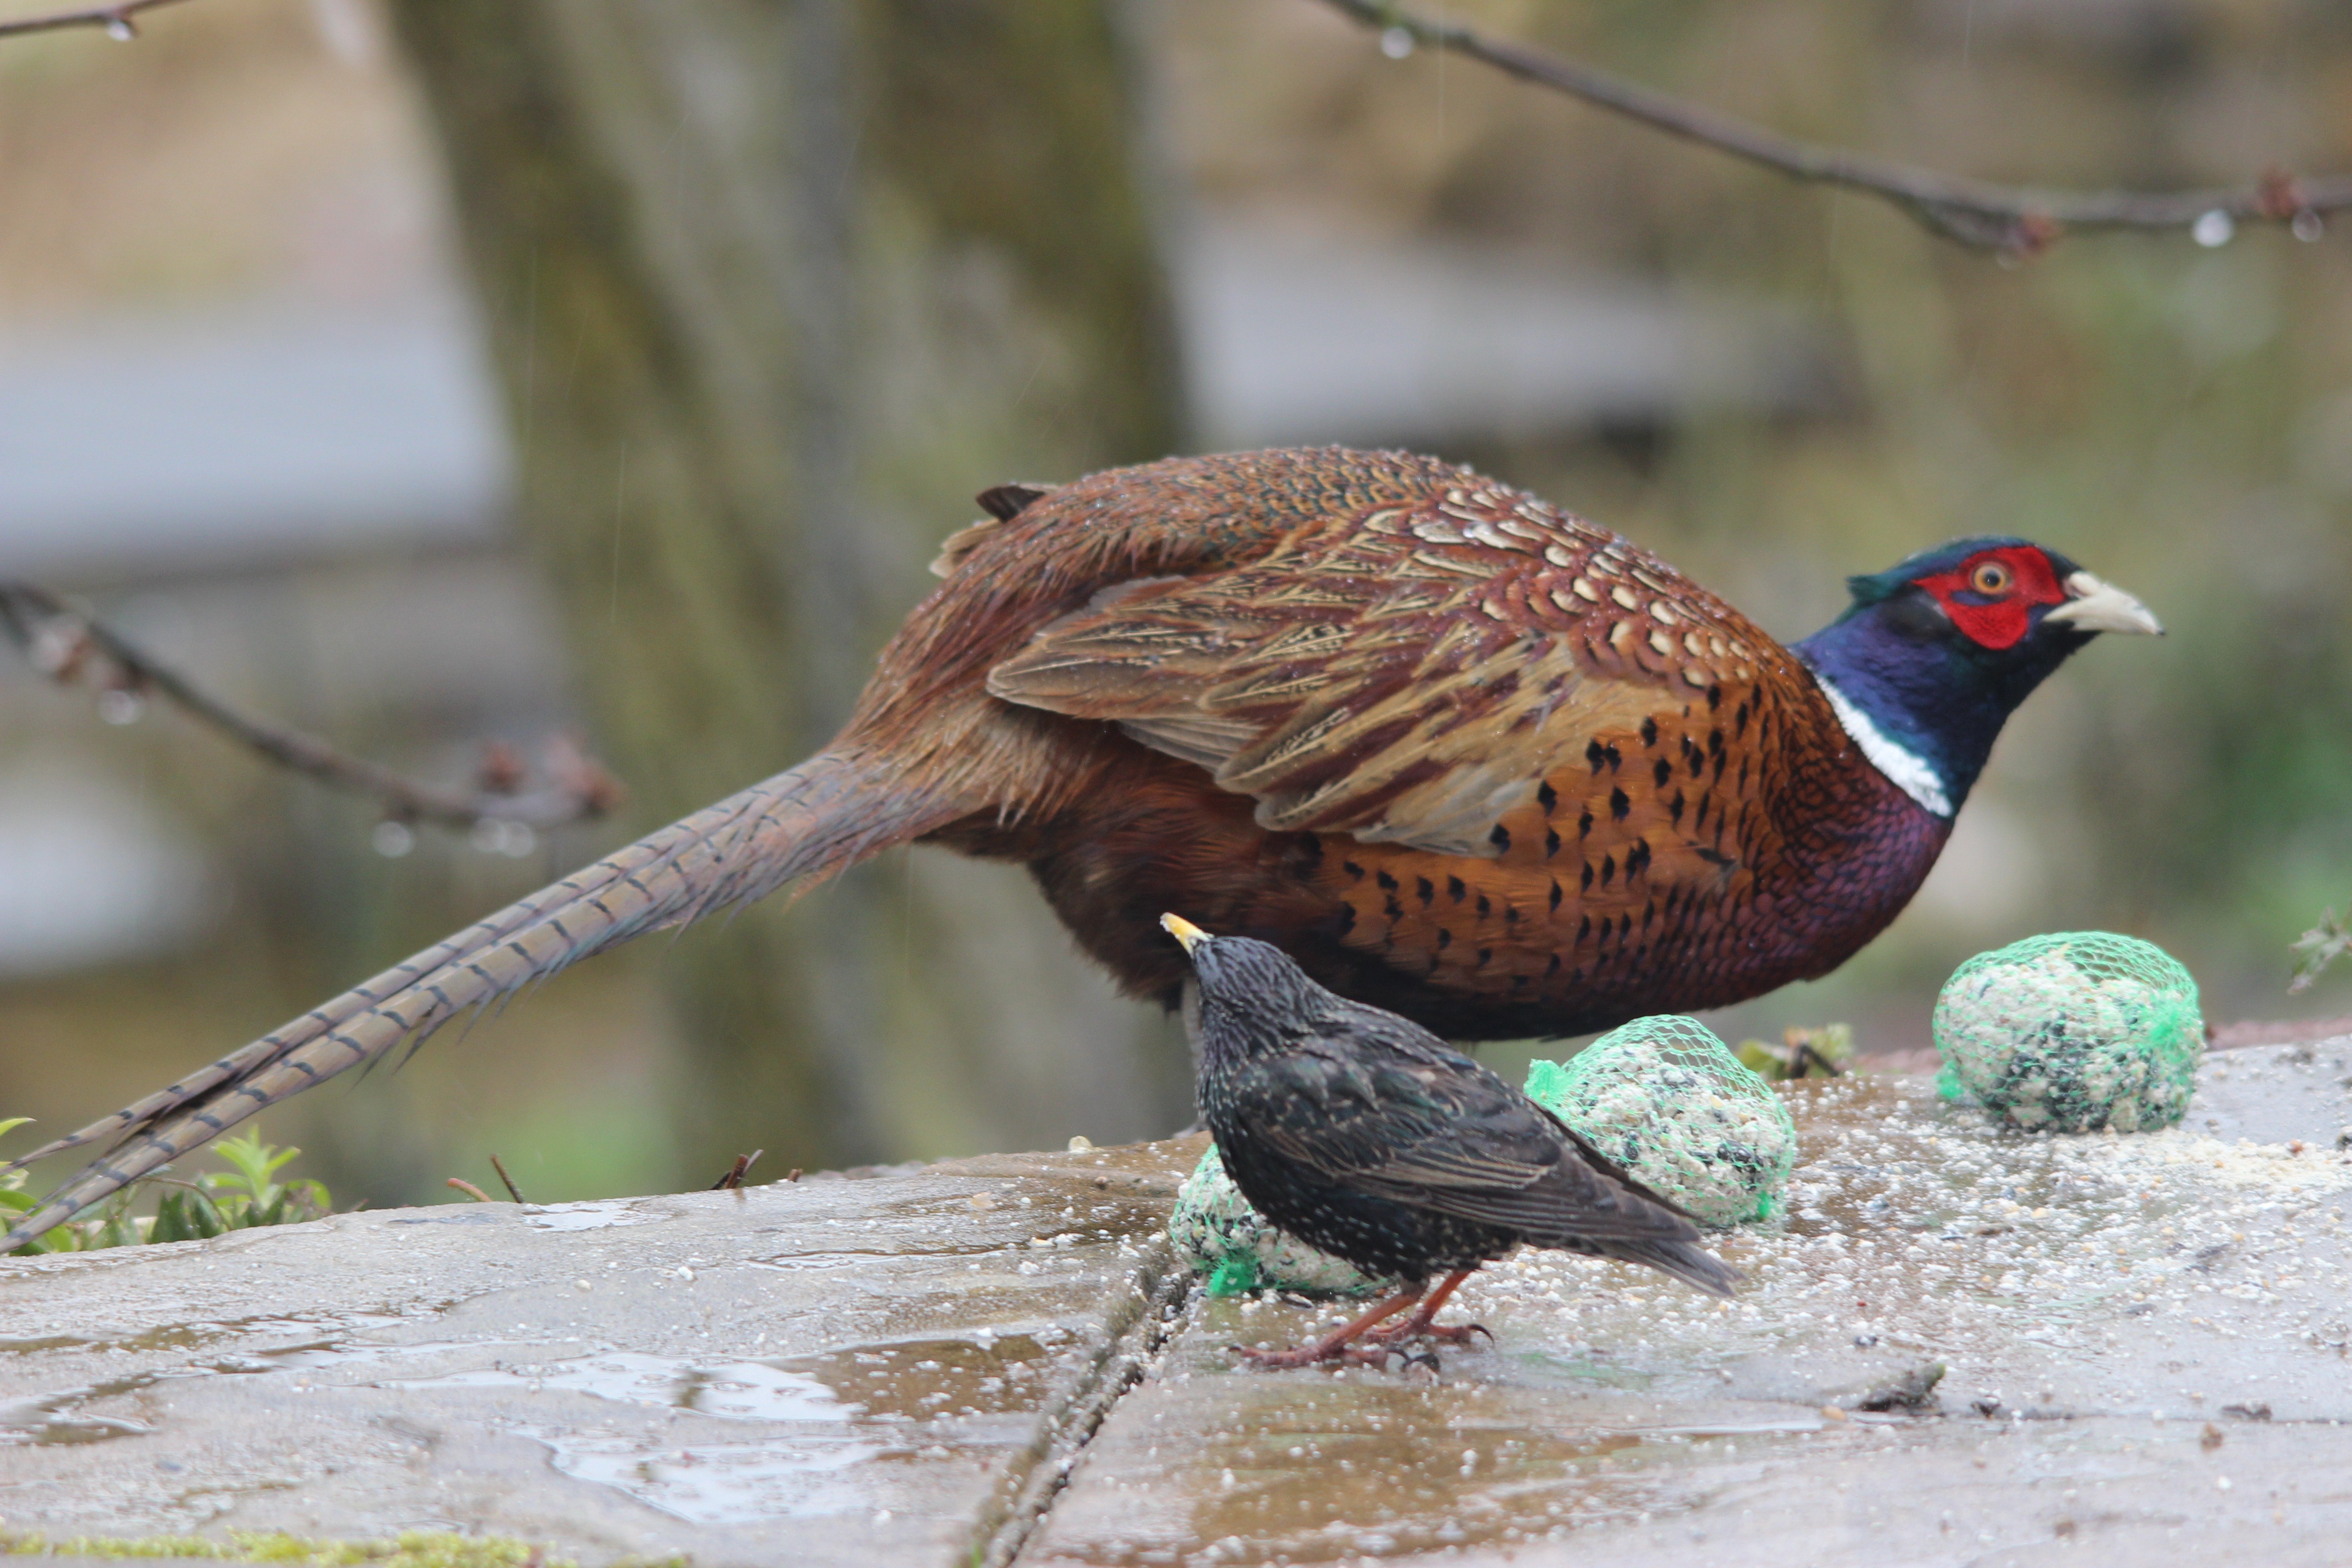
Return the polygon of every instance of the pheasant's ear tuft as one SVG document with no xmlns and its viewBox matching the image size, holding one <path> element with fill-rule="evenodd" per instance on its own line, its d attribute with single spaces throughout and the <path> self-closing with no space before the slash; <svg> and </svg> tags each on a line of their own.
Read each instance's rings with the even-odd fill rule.
<svg viewBox="0 0 2352 1568">
<path fill-rule="evenodd" d="M 1050 484 L 1028 482 L 1009 482 L 992 487 L 979 493 L 974 500 L 992 517 L 1000 521 L 1010 521 L 1030 505 L 1057 488 Z"/>
<path fill-rule="evenodd" d="M 1853 603 L 1847 614 L 1864 609 L 1885 601 L 1908 584 L 1900 566 L 1885 573 L 1874 574 L 1853 574 L 1845 580 Z"/>
</svg>

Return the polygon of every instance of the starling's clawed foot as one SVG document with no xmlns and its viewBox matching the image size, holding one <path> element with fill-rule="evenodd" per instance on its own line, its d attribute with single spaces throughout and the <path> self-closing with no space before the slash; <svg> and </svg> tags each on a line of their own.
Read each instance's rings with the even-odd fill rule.
<svg viewBox="0 0 2352 1568">
<path fill-rule="evenodd" d="M 1433 1340 L 1447 1343 L 1465 1344 L 1471 1342 L 1474 1336 L 1484 1335 L 1490 1344 L 1496 1338 L 1486 1326 L 1476 1322 L 1456 1325 L 1442 1326 L 1416 1318 L 1397 1324 L 1368 1331 L 1364 1337 L 1393 1345 L 1418 1339 Z"/>
<path fill-rule="evenodd" d="M 1349 1365 L 1366 1365 L 1384 1368 L 1391 1356 L 1400 1352 L 1385 1342 L 1370 1343 L 1332 1343 L 1328 1341 L 1317 1341 L 1282 1352 L 1239 1345 L 1228 1347 L 1254 1367 L 1265 1370 L 1281 1370 L 1335 1362 Z"/>
</svg>

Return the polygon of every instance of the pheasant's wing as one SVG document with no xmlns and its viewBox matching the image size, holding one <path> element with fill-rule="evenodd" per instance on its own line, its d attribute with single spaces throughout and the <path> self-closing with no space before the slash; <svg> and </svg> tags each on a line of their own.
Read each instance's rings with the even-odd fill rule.
<svg viewBox="0 0 2352 1568">
<path fill-rule="evenodd" d="M 1678 736 L 1693 775 L 1723 754 L 1721 731 L 1708 757 L 1705 715 L 1730 711 L 1785 653 L 1736 612 L 1626 541 L 1534 498 L 1458 473 L 1412 502 L 1374 505 L 1315 520 L 1245 565 L 1115 585 L 1037 634 L 1024 651 L 992 668 L 987 688 L 1000 699 L 1070 716 L 1114 721 L 1138 741 L 1209 769 L 1221 787 L 1256 798 L 1258 823 L 1272 830 L 1330 831 L 1448 854 L 1495 857 L 1509 846 L 1503 817 L 1541 798 L 1547 778 L 1570 766 L 1618 769 L 1622 735 Z M 1623 820 L 1626 795 L 1599 797 Z"/>
<path fill-rule="evenodd" d="M 1391 1019 L 1385 1029 L 1349 1028 L 1347 1040 L 1318 1040 L 1244 1068 L 1229 1081 L 1230 1104 L 1268 1147 L 1339 1185 L 1469 1220 L 1515 1229 L 1538 1241 L 1570 1237 L 1588 1241 L 1687 1241 L 1699 1234 L 1683 1213 L 1628 1180 L 1538 1108 L 1486 1069 L 1434 1042 L 1397 1037 Z"/>
</svg>

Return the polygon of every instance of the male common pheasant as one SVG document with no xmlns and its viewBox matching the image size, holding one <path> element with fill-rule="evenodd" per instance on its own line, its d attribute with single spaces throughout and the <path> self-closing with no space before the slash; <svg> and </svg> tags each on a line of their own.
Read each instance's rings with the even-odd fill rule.
<svg viewBox="0 0 2352 1568">
<path fill-rule="evenodd" d="M 1338 1331 L 1294 1351 L 1239 1352 L 1264 1367 L 1297 1366 L 1337 1358 L 1381 1362 L 1397 1343 L 1419 1337 L 1464 1342 L 1478 1326 L 1435 1327 L 1434 1315 L 1459 1285 L 1486 1262 L 1526 1244 L 1645 1264 L 1714 1295 L 1727 1296 L 1741 1276 L 1701 1246 L 1698 1227 L 1678 1208 L 1628 1176 L 1582 1137 L 1490 1071 L 1398 1015 L 1347 1000 L 1315 984 L 1276 947 L 1244 938 L 1213 937 L 1172 914 L 1162 919 L 1194 964 L 1199 988 L 1186 1022 L 1199 1049 L 1198 1098 L 1226 1171 L 1249 1203 L 1285 1230 L 1401 1289 Z M 1418 1302 L 1419 1310 L 1395 1327 L 1376 1326 Z"/>
<path fill-rule="evenodd" d="M 134 1105 L 16 1163 L 105 1141 L 118 1143 L 9 1232 L 12 1246 L 263 1108 L 594 952 L 747 899 L 808 886 L 878 850 L 918 839 L 1026 865 L 1076 939 L 1136 995 L 1175 1003 L 1186 966 L 1155 925 L 1162 910 L 1278 945 L 1329 988 L 1461 1040 L 1591 1031 L 1643 1013 L 1717 1006 L 1833 969 L 1891 921 L 1925 878 L 2008 712 L 2095 632 L 2158 630 L 2141 605 L 2053 552 L 2016 539 L 1968 539 L 1851 582 L 1854 605 L 1837 623 L 1790 648 L 1622 537 L 1465 468 L 1410 454 L 1314 448 L 1164 460 L 1054 487 L 1001 486 L 980 498 L 990 517 L 950 538 L 934 569 L 947 580 L 896 633 L 844 731 L 816 757 L 615 852 Z"/>
</svg>

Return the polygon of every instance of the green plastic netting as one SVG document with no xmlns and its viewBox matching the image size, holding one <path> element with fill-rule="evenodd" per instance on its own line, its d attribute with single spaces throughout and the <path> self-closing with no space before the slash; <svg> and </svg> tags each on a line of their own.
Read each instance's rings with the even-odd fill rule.
<svg viewBox="0 0 2352 1568">
<path fill-rule="evenodd" d="M 1341 1294 L 1368 1294 L 1380 1285 L 1343 1260 L 1313 1247 L 1277 1228 L 1253 1207 L 1231 1180 L 1213 1142 L 1179 1190 L 1168 1233 L 1178 1253 L 1208 1279 L 1207 1289 L 1212 1296 L 1228 1296 L 1265 1288 Z"/>
<path fill-rule="evenodd" d="M 1531 1061 L 1524 1091 L 1645 1184 L 1681 1205 L 1703 1224 L 1722 1227 L 1769 1215 L 1795 1163 L 1797 1144 L 1793 1118 L 1772 1088 L 1737 1058 L 1720 1038 L 1695 1019 L 1676 1015 L 1636 1019 L 1601 1037 L 1566 1063 Z"/>
<path fill-rule="evenodd" d="M 1944 1062 L 1938 1088 L 1948 1100 L 1969 1093 L 1990 1112 L 2021 1128 L 2069 1131 L 2156 1129 L 2177 1122 L 2188 1106 L 2205 1040 L 2197 988 L 2187 969 L 2157 946 L 2135 938 L 2096 931 L 2043 934 L 1972 958 L 1959 967 L 1942 989 L 1933 1016 L 1933 1037 Z"/>
</svg>

